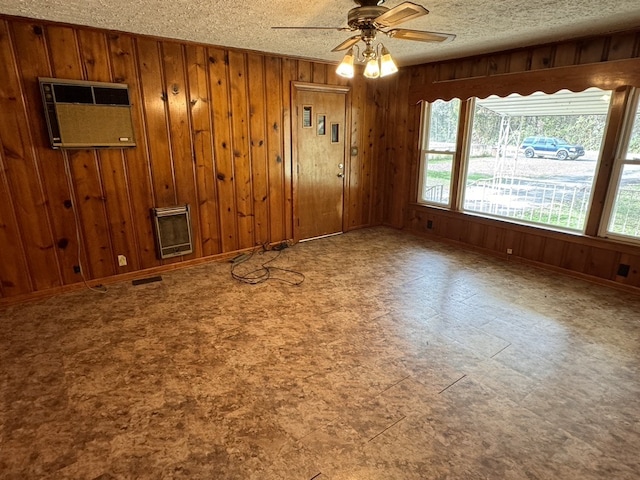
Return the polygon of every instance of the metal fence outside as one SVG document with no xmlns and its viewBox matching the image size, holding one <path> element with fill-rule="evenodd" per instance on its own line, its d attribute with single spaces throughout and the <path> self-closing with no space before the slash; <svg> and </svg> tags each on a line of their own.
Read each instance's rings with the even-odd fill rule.
<svg viewBox="0 0 640 480">
<path fill-rule="evenodd" d="M 591 191 L 591 185 L 554 182 L 544 182 L 523 178 L 501 178 L 497 177 L 486 180 L 479 180 L 468 185 L 466 189 L 464 207 L 467 210 L 518 219 L 566 228 L 579 230 L 583 228 L 589 203 Z"/>
<path fill-rule="evenodd" d="M 478 180 L 467 184 L 465 192 L 464 209 L 470 211 L 517 219 L 574 230 L 583 230 L 586 219 L 591 192 L 591 184 L 563 182 L 546 182 L 524 178 L 509 178 L 495 177 L 491 179 Z M 640 237 L 640 190 L 636 188 L 623 188 L 619 189 L 611 219 L 609 231 L 619 234 Z M 423 199 L 428 202 L 443 203 L 444 190 L 442 185 L 433 185 L 424 189 Z"/>
</svg>

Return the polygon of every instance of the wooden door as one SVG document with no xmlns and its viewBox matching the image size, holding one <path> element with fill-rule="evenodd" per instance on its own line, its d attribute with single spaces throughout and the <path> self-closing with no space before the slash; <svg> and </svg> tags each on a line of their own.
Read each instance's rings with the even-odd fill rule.
<svg viewBox="0 0 640 480">
<path fill-rule="evenodd" d="M 347 157 L 345 153 L 346 137 L 348 131 L 346 110 L 348 87 L 332 87 L 309 84 L 294 83 L 295 110 L 294 143 L 294 236 L 297 241 L 343 232 L 344 181 L 347 170 L 345 163 Z"/>
</svg>

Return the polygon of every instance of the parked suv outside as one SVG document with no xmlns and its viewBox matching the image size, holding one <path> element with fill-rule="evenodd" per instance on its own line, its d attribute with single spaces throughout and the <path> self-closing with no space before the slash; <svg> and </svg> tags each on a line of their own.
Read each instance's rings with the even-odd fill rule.
<svg viewBox="0 0 640 480">
<path fill-rule="evenodd" d="M 524 151 L 525 157 L 529 158 L 538 157 L 554 157 L 561 160 L 570 159 L 575 159 L 585 154 L 583 146 L 570 143 L 560 138 L 554 137 L 526 137 L 519 149 Z"/>
</svg>

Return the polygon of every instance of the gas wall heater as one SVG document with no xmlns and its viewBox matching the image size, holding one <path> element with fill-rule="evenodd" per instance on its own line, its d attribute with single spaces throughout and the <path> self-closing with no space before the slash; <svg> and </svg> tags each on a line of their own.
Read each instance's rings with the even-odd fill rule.
<svg viewBox="0 0 640 480">
<path fill-rule="evenodd" d="M 156 241 L 156 245 L 158 257 L 162 259 L 189 254 L 193 252 L 192 241 L 190 213 L 189 205 L 171 207 L 155 208 L 151 209 L 154 222 Z"/>
</svg>

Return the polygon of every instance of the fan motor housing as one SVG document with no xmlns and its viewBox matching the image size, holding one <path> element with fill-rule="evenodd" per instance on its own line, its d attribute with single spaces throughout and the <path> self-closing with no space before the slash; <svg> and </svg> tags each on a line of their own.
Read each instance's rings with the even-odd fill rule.
<svg viewBox="0 0 640 480">
<path fill-rule="evenodd" d="M 386 1 L 384 0 L 354 0 L 354 2 L 361 6 L 372 6 L 381 5 Z"/>
<path fill-rule="evenodd" d="M 361 29 L 374 24 L 374 20 L 381 15 L 389 10 L 389 8 L 380 6 L 362 6 L 360 7 L 356 7 L 350 10 L 348 14 L 348 25 L 353 28 Z"/>
</svg>

